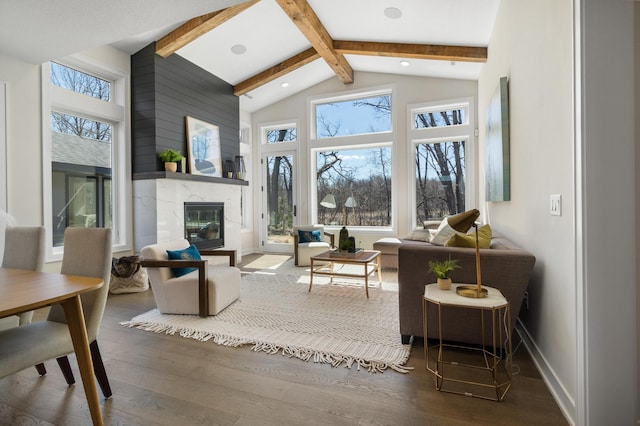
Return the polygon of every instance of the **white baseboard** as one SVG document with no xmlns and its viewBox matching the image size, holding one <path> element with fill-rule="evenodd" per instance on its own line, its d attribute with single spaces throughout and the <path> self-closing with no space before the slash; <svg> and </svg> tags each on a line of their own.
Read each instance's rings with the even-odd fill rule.
<svg viewBox="0 0 640 426">
<path fill-rule="evenodd" d="M 575 401 L 568 393 L 549 364 L 520 320 L 516 320 L 516 331 L 522 340 L 522 342 L 532 358 L 535 365 L 548 388 L 568 422 L 572 425 L 576 425 L 575 420 L 576 406 Z"/>
</svg>

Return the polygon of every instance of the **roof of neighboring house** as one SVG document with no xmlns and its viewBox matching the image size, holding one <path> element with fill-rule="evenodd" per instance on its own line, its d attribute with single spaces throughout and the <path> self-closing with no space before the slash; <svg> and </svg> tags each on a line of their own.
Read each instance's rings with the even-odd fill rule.
<svg viewBox="0 0 640 426">
<path fill-rule="evenodd" d="M 75 135 L 56 132 L 52 132 L 52 161 L 62 163 L 95 167 L 111 168 L 111 142 L 85 138 Z"/>
</svg>

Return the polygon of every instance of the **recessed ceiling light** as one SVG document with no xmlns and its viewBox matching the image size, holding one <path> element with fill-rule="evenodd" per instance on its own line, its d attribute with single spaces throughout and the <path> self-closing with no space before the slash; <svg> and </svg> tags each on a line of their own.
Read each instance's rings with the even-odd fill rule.
<svg viewBox="0 0 640 426">
<path fill-rule="evenodd" d="M 400 9 L 393 7 L 388 7 L 384 9 L 384 12 L 385 16 L 391 19 L 398 19 L 402 16 L 402 12 Z"/>
<path fill-rule="evenodd" d="M 409 61 L 403 60 L 401 62 L 400 60 L 400 65 L 404 67 L 408 67 L 410 65 Z"/>
<path fill-rule="evenodd" d="M 238 55 L 244 54 L 247 50 L 247 49 L 244 45 L 240 44 L 236 44 L 231 47 L 231 52 Z"/>
<path fill-rule="evenodd" d="M 287 82 L 283 82 L 282 84 L 281 82 L 281 87 L 285 88 L 289 86 L 289 83 Z"/>
</svg>

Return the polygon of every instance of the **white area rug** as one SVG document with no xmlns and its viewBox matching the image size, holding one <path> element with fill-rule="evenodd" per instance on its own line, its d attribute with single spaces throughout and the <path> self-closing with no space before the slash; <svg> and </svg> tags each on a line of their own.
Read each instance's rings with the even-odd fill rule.
<svg viewBox="0 0 640 426">
<path fill-rule="evenodd" d="M 388 368 L 404 373 L 411 369 L 404 366 L 410 355 L 410 345 L 402 345 L 398 325 L 398 302 L 397 285 L 393 282 L 386 283 L 387 277 L 395 277 L 394 273 L 384 273 L 382 289 L 373 278 L 369 284 L 369 300 L 364 295 L 363 280 L 335 279 L 333 284 L 328 284 L 328 277 L 315 277 L 312 291 L 308 293 L 308 268 L 290 268 L 289 261 L 281 265 L 284 273 L 270 269 L 243 276 L 241 287 L 241 299 L 216 316 L 205 318 L 188 315 L 162 315 L 155 309 L 120 324 L 158 333 L 177 334 L 183 337 L 204 341 L 211 340 L 219 345 L 234 346 L 252 344 L 255 351 L 262 351 L 272 354 L 278 353 L 299 359 L 338 366 L 365 368 L 370 372 L 381 372 Z"/>
</svg>

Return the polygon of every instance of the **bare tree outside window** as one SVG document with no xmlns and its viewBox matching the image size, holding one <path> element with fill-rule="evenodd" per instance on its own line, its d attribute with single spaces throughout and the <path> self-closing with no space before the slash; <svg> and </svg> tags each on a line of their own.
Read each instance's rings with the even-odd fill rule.
<svg viewBox="0 0 640 426">
<path fill-rule="evenodd" d="M 316 150 L 317 222 L 327 225 L 341 225 L 370 227 L 391 226 L 391 142 L 383 146 L 343 147 L 327 150 Z M 391 94 L 378 95 L 337 102 L 329 102 L 316 105 L 316 135 L 318 139 L 386 132 L 391 130 Z"/>
<path fill-rule="evenodd" d="M 104 101 L 109 102 L 111 97 L 111 83 L 107 81 L 71 68 L 52 62 L 50 69 L 50 79 L 52 85 L 66 89 Z M 111 131 L 112 126 L 109 124 L 75 115 L 66 114 L 53 111 L 51 115 L 52 122 L 51 125 L 52 131 L 76 135 L 85 138 L 99 140 L 110 141 L 112 136 Z"/>
<path fill-rule="evenodd" d="M 294 167 L 292 155 L 276 155 L 266 157 L 266 184 L 268 219 L 268 236 L 269 242 L 278 243 L 292 243 L 293 217 L 293 187 Z M 266 134 L 266 142 L 270 144 L 296 141 L 296 127 L 270 130 Z"/>
<path fill-rule="evenodd" d="M 51 84 L 63 88 L 101 100 L 109 102 L 111 98 L 111 83 L 103 79 L 51 61 L 50 74 Z"/>
<path fill-rule="evenodd" d="M 419 143 L 415 144 L 416 188 L 416 226 L 421 226 L 424 220 L 440 220 L 445 216 L 455 214 L 465 210 L 465 140 L 451 140 L 439 142 Z M 415 128 L 419 129 L 461 125 L 464 121 L 465 109 L 451 109 L 443 111 L 419 113 L 414 115 L 415 121 Z"/>
</svg>

